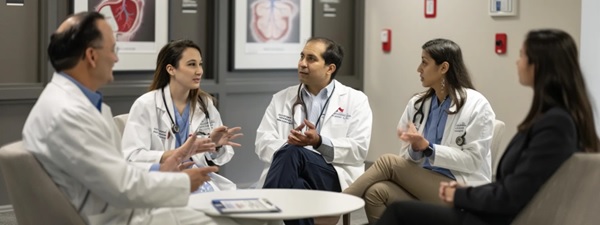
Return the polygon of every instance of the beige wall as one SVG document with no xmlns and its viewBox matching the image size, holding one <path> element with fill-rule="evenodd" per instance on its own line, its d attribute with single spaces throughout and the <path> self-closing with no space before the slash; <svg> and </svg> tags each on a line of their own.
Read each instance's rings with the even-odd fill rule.
<svg viewBox="0 0 600 225">
<path fill-rule="evenodd" d="M 581 15 L 581 0 L 519 0 L 518 5 L 518 16 L 501 18 L 488 16 L 488 0 L 438 0 L 437 17 L 433 19 L 425 19 L 423 13 L 423 0 L 366 0 L 365 59 L 365 92 L 369 96 L 374 118 L 373 131 L 368 158 L 371 162 L 383 153 L 397 153 L 400 145 L 395 132 L 397 123 L 409 99 L 413 94 L 423 90 L 416 69 L 420 61 L 421 45 L 428 40 L 439 37 L 451 39 L 461 46 L 466 63 L 471 73 L 476 88 L 485 95 L 490 102 L 498 118 L 508 125 L 500 148 L 505 147 L 516 132 L 516 126 L 524 117 L 529 108 L 532 96 L 531 89 L 521 86 L 518 82 L 515 63 L 519 55 L 519 51 L 526 32 L 534 28 L 559 28 L 567 31 L 579 42 Z M 508 33 L 508 44 L 507 55 L 497 55 L 494 51 L 494 43 L 495 33 Z M 380 31 L 386 28 L 392 29 L 392 51 L 388 54 L 381 52 Z"/>
<path fill-rule="evenodd" d="M 596 88 L 600 83 L 600 43 L 597 41 L 600 40 L 600 28 L 599 24 L 600 18 L 600 14 L 597 13 L 600 11 L 600 1 L 596 0 L 582 0 L 581 25 L 581 49 L 580 51 L 582 68 L 586 79 L 586 84 L 588 92 L 591 96 L 595 109 L 595 124 L 597 133 L 600 133 L 600 88 Z"/>
</svg>

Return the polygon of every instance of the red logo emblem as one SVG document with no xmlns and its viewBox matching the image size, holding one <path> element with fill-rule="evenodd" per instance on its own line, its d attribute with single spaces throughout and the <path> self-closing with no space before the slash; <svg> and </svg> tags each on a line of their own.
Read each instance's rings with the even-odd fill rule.
<svg viewBox="0 0 600 225">
<path fill-rule="evenodd" d="M 340 107 L 338 107 L 338 111 L 342 112 L 343 114 L 344 110 L 344 109 Z"/>
</svg>

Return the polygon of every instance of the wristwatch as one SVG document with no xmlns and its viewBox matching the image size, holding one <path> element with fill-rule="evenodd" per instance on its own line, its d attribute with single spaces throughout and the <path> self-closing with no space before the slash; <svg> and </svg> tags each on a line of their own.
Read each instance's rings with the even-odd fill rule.
<svg viewBox="0 0 600 225">
<path fill-rule="evenodd" d="M 427 157 L 431 157 L 429 156 L 433 155 L 433 153 L 434 149 L 432 144 L 430 143 L 432 142 L 430 142 L 427 148 L 423 151 L 423 155 Z"/>
</svg>

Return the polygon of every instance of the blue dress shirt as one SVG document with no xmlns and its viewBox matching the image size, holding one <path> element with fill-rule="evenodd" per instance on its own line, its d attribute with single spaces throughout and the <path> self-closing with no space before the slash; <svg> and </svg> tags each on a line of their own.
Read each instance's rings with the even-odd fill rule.
<svg viewBox="0 0 600 225">
<path fill-rule="evenodd" d="M 94 92 L 86 87 L 69 75 L 66 74 L 62 72 L 61 72 L 57 74 L 59 74 L 63 76 L 75 84 L 84 94 L 93 105 L 101 112 L 102 98 L 102 97 L 101 93 L 97 91 L 95 92 Z"/>
</svg>

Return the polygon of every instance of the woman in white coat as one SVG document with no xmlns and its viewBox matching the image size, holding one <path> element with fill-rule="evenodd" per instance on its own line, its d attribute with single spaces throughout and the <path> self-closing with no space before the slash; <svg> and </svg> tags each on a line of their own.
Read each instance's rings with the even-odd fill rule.
<svg viewBox="0 0 600 225">
<path fill-rule="evenodd" d="M 475 91 L 463 60 L 460 48 L 456 43 L 445 39 L 435 39 L 425 43 L 422 47 L 421 63 L 418 68 L 422 84 L 427 90 L 414 96 L 409 102 L 398 124 L 398 135 L 402 142 L 401 155 L 387 154 L 382 156 L 360 177 L 343 192 L 364 198 L 366 202 L 365 208 L 369 222 L 373 225 L 385 209 L 387 205 L 399 200 L 416 199 L 427 202 L 442 203 L 438 196 L 438 188 L 441 181 L 456 181 L 460 183 L 474 185 L 491 182 L 491 161 L 490 146 L 495 115 L 488 101 L 479 92 Z"/>
<path fill-rule="evenodd" d="M 239 127 L 229 128 L 223 126 L 219 113 L 214 105 L 212 97 L 207 93 L 202 91 L 199 87 L 203 73 L 202 64 L 202 56 L 200 48 L 190 40 L 171 41 L 160 50 L 157 60 L 157 66 L 149 92 L 138 98 L 131 107 L 122 140 L 122 147 L 126 159 L 147 169 L 152 170 L 172 153 L 169 149 L 174 149 L 183 144 L 189 135 L 202 135 L 206 140 L 204 147 L 207 151 L 191 157 L 196 166 L 200 167 L 212 165 L 220 166 L 230 161 L 234 153 L 232 146 L 239 146 L 239 144 L 230 141 L 242 135 Z M 227 190 L 232 190 L 236 188 L 235 184 L 226 178 L 216 174 L 212 174 L 212 180 L 201 187 L 200 191 Z"/>
</svg>

